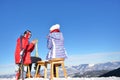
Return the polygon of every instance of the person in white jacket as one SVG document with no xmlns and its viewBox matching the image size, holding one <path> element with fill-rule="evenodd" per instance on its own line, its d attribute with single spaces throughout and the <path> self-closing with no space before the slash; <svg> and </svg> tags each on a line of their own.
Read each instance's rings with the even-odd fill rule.
<svg viewBox="0 0 120 80">
<path fill-rule="evenodd" d="M 49 50 L 48 55 L 47 53 L 46 59 L 49 60 L 55 58 L 67 58 L 66 51 L 64 47 L 64 38 L 62 32 L 60 30 L 60 25 L 58 24 L 53 25 L 50 29 L 50 32 L 48 36 L 47 37 L 47 47 Z M 56 74 L 55 71 L 56 71 L 54 67 L 54 76 Z"/>
</svg>

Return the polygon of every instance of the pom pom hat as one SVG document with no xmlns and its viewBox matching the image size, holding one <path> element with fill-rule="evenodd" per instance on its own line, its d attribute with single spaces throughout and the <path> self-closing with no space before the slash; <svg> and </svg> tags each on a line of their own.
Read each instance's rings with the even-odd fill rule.
<svg viewBox="0 0 120 80">
<path fill-rule="evenodd" d="M 60 29 L 60 25 L 58 24 L 53 25 L 50 29 L 50 32 L 56 29 L 60 30 L 58 29 Z"/>
</svg>

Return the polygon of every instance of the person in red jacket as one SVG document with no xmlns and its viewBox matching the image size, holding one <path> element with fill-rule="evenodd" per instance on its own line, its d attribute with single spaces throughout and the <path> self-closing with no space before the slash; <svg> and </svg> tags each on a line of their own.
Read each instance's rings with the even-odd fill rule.
<svg viewBox="0 0 120 80">
<path fill-rule="evenodd" d="M 37 63 L 37 61 L 41 61 L 41 58 L 37 57 L 31 57 L 31 53 L 34 49 L 35 45 L 37 41 L 38 40 L 32 40 L 30 43 L 29 40 L 31 36 L 31 31 L 27 30 L 25 31 L 23 36 L 18 38 L 17 41 L 15 52 L 15 62 L 18 66 L 21 62 L 21 55 L 23 55 L 23 64 L 25 65 L 29 65 L 30 66 L 30 70 L 31 72 L 32 63 Z M 26 77 L 28 77 L 28 73 L 26 73 Z M 21 54 L 22 49 L 24 52 Z M 38 75 L 40 76 L 39 72 Z M 40 71 L 40 66 L 39 69 Z M 20 76 L 19 74 L 18 76 Z"/>
</svg>

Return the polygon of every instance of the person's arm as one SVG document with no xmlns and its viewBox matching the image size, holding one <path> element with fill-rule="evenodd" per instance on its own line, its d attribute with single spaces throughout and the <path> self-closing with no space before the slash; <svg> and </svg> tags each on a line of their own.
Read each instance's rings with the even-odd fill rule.
<svg viewBox="0 0 120 80">
<path fill-rule="evenodd" d="M 22 38 L 22 48 L 26 51 L 27 48 L 29 43 L 28 39 L 24 38 Z"/>
<path fill-rule="evenodd" d="M 37 41 L 38 40 L 34 40 L 30 43 L 29 44 L 27 50 L 27 51 L 32 52 L 34 49 L 35 45 Z"/>
<path fill-rule="evenodd" d="M 29 39 L 23 39 L 22 43 L 23 45 L 23 49 L 26 51 L 32 52 L 34 48 L 35 44 L 35 40 L 33 40 L 30 44 L 28 40 Z"/>
<path fill-rule="evenodd" d="M 51 49 L 52 47 L 52 40 L 50 36 L 47 40 L 47 45 L 48 49 Z"/>
</svg>

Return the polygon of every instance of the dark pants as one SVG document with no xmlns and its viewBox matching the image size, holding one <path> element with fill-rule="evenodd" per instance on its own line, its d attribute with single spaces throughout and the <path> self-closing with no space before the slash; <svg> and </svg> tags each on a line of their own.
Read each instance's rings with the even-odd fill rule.
<svg viewBox="0 0 120 80">
<path fill-rule="evenodd" d="M 54 67 L 53 72 L 55 78 L 56 76 L 56 66 L 54 64 L 54 66 L 53 69 Z"/>
<path fill-rule="evenodd" d="M 53 70 L 54 77 L 56 77 L 56 65 L 54 65 Z M 62 65 L 60 64 L 58 65 L 57 63 L 57 67 L 60 66 Z"/>
<path fill-rule="evenodd" d="M 30 65 L 29 63 L 30 71 L 31 73 L 32 64 L 33 63 L 35 63 L 35 65 L 34 69 L 36 70 L 37 66 L 37 61 L 41 61 L 42 59 L 38 57 L 33 57 L 32 55 L 31 60 L 32 63 Z M 39 73 L 41 65 L 40 67 L 39 65 L 38 72 Z M 28 73 L 28 68 L 27 71 Z"/>
</svg>

